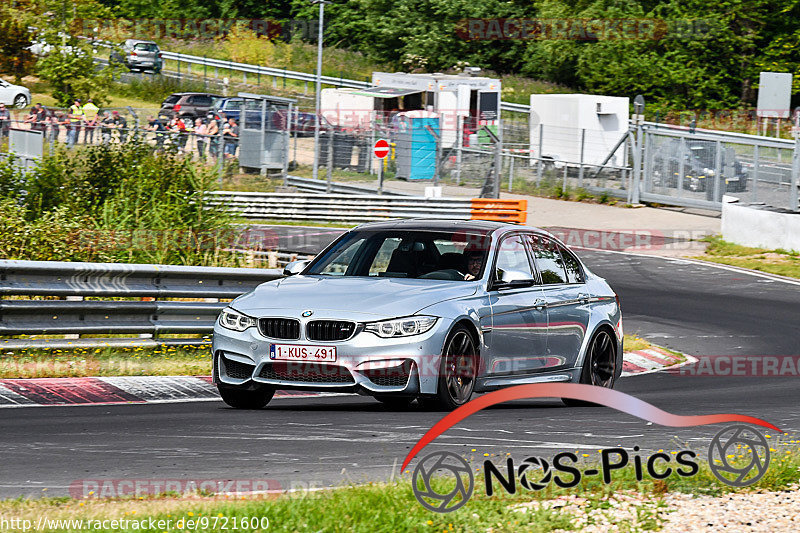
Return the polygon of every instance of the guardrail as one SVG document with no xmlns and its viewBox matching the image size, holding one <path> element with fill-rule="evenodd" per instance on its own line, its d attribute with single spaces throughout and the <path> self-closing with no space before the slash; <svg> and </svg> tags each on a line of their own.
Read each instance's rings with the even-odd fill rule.
<svg viewBox="0 0 800 533">
<path fill-rule="evenodd" d="M 285 185 L 295 187 L 301 190 L 319 193 L 327 193 L 328 183 L 324 180 L 316 180 L 312 178 L 306 178 L 288 175 L 285 180 Z M 359 195 L 370 194 L 374 195 L 378 191 L 374 188 L 354 185 L 338 182 L 332 182 L 330 193 L 355 194 Z M 405 193 L 384 191 L 381 194 L 385 196 L 411 196 Z"/>
<path fill-rule="evenodd" d="M 254 65 L 172 52 L 162 50 L 162 59 L 178 61 L 191 65 L 197 65 L 206 68 L 224 69 L 251 74 L 316 83 L 316 74 Z M 325 85 L 353 88 L 366 88 L 372 86 L 371 82 L 348 79 L 343 77 L 321 76 L 321 83 Z M 501 101 L 501 110 L 525 113 L 530 113 L 530 106 L 525 104 L 519 104 Z M 105 41 L 93 40 L 94 45 L 112 49 L 115 44 Z"/>
<path fill-rule="evenodd" d="M 527 200 L 465 199 L 459 198 L 395 197 L 380 195 L 317 194 L 275 193 L 215 191 L 207 193 L 209 203 L 226 207 L 230 212 L 249 219 L 260 220 L 287 220 L 341 222 L 353 223 L 402 218 L 417 218 L 459 220 L 479 219 L 523 223 L 527 216 Z"/>
<path fill-rule="evenodd" d="M 164 333 L 200 335 L 210 333 L 217 315 L 227 304 L 217 300 L 233 298 L 252 289 L 261 283 L 280 277 L 283 273 L 276 269 L 225 268 L 159 265 L 0 260 L 0 317 L 0 335 L 139 334 L 159 335 Z M 4 340 L 0 345 L 4 349 L 52 344 L 44 339 L 33 341 L 25 340 Z M 109 339 L 82 339 L 68 344 L 106 344 Z M 158 338 L 159 344 L 186 343 L 186 338 Z M 17 299 L 21 296 L 69 297 L 68 300 Z M 176 298 L 209 299 L 213 301 L 157 301 L 158 298 Z M 87 299 L 95 297 L 128 298 L 113 300 Z M 137 301 L 130 298 L 145 298 L 150 301 Z"/>
</svg>

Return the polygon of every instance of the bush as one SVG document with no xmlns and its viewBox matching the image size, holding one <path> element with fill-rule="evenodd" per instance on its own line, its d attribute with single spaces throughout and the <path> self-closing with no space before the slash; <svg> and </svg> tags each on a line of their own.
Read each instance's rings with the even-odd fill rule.
<svg viewBox="0 0 800 533">
<path fill-rule="evenodd" d="M 44 158 L 38 168 L 23 175 L 9 161 L 0 165 L 0 251 L 7 258 L 42 260 L 54 259 L 90 261 L 213 265 L 237 265 L 240 261 L 238 255 L 225 251 L 236 239 L 228 215 L 220 209 L 205 204 L 204 193 L 212 186 L 214 178 L 208 170 L 174 154 L 154 152 L 148 145 L 133 143 L 126 145 L 99 146 L 71 151 L 61 149 Z"/>
</svg>

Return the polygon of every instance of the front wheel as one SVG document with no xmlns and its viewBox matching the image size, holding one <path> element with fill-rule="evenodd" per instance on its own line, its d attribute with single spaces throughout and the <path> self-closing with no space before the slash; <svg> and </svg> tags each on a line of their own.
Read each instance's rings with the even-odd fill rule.
<svg viewBox="0 0 800 533">
<path fill-rule="evenodd" d="M 617 368 L 617 344 L 610 333 L 606 330 L 602 330 L 595 334 L 590 344 L 583 366 L 579 383 L 591 385 L 610 389 L 614 386 Z M 590 402 L 566 398 L 561 399 L 568 406 L 590 406 L 597 405 Z"/>
<path fill-rule="evenodd" d="M 424 407 L 439 410 L 453 410 L 468 402 L 473 392 L 477 373 L 478 351 L 475 338 L 464 326 L 457 326 L 451 333 L 446 342 L 443 352 L 436 396 L 420 396 L 420 402 Z"/>
<path fill-rule="evenodd" d="M 26 96 L 22 94 L 15 96 L 13 103 L 14 107 L 18 109 L 22 109 L 26 107 L 28 103 L 28 100 Z"/>
<path fill-rule="evenodd" d="M 275 392 L 274 388 L 262 385 L 253 390 L 249 390 L 239 387 L 234 387 L 218 385 L 220 395 L 225 403 L 231 407 L 239 409 L 260 409 L 267 405 L 272 398 Z"/>
</svg>

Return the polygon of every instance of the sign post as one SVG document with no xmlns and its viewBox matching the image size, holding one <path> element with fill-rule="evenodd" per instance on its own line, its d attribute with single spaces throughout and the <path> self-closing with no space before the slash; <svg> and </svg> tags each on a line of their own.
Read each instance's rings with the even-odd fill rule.
<svg viewBox="0 0 800 533">
<path fill-rule="evenodd" d="M 373 152 L 375 157 L 379 159 L 378 178 L 378 194 L 382 194 L 383 190 L 383 173 L 384 159 L 389 155 L 390 149 L 389 143 L 384 139 L 378 139 L 373 146 Z"/>
</svg>

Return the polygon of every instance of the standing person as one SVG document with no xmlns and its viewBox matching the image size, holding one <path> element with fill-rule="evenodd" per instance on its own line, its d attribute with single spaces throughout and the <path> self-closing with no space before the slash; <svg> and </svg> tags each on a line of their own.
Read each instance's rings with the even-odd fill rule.
<svg viewBox="0 0 800 533">
<path fill-rule="evenodd" d="M 148 116 L 148 126 L 146 130 L 154 132 L 155 136 L 156 148 L 158 150 L 164 149 L 163 148 L 166 129 L 162 122 L 158 119 L 152 116 Z"/>
<path fill-rule="evenodd" d="M 61 127 L 65 122 L 65 118 L 62 112 L 58 111 L 53 113 L 50 118 L 50 130 L 49 141 L 52 146 L 58 141 Z"/>
<path fill-rule="evenodd" d="M 119 139 L 119 143 L 122 144 L 126 143 L 128 133 L 127 126 L 127 120 L 116 110 L 112 112 L 113 127 L 118 130 Z"/>
<path fill-rule="evenodd" d="M 209 148 L 208 152 L 210 156 L 216 160 L 219 155 L 220 147 L 220 143 L 219 134 L 220 132 L 218 123 L 216 119 L 211 119 L 208 125 L 208 129 L 207 133 L 209 137 Z"/>
<path fill-rule="evenodd" d="M 84 129 L 84 143 L 87 144 L 93 143 L 95 127 L 97 127 L 99 108 L 94 104 L 92 99 L 90 98 L 82 108 L 84 115 L 85 128 Z"/>
<path fill-rule="evenodd" d="M 3 103 L 0 103 L 0 140 L 1 142 L 3 137 L 8 135 L 8 131 L 10 127 L 11 120 L 11 116 L 9 111 Z"/>
<path fill-rule="evenodd" d="M 236 152 L 238 145 L 239 131 L 239 127 L 234 119 L 230 118 L 224 129 L 225 145 L 225 157 L 228 159 L 234 159 L 236 156 Z"/>
<path fill-rule="evenodd" d="M 100 129 L 101 135 L 101 141 L 103 145 L 108 145 L 111 141 L 112 128 L 114 125 L 114 119 L 109 111 L 104 111 L 102 114 L 102 118 L 99 122 Z"/>
<path fill-rule="evenodd" d="M 82 108 L 80 99 L 75 99 L 73 104 L 69 109 L 69 126 L 67 132 L 67 147 L 72 148 L 78 141 L 84 114 Z"/>
<path fill-rule="evenodd" d="M 205 159 L 205 150 L 207 143 L 207 138 L 205 137 L 208 133 L 208 126 L 204 122 L 202 118 L 198 118 L 195 120 L 194 135 L 196 140 L 196 144 L 199 157 L 201 161 Z"/>
</svg>

